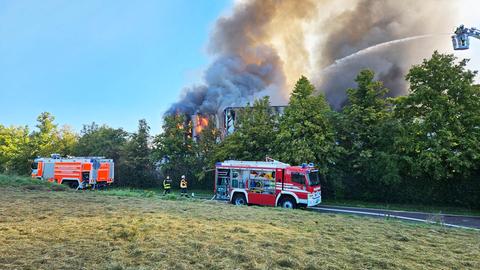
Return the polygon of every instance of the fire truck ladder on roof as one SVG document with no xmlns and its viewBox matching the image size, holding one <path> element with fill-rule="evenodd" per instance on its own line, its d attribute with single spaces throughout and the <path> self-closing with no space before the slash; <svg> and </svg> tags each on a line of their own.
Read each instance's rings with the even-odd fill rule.
<svg viewBox="0 0 480 270">
<path fill-rule="evenodd" d="M 224 166 L 253 167 L 275 168 L 285 168 L 290 166 L 291 165 L 276 160 L 270 159 L 273 161 L 247 161 L 227 160 L 225 161 L 220 163 L 219 165 Z"/>
</svg>

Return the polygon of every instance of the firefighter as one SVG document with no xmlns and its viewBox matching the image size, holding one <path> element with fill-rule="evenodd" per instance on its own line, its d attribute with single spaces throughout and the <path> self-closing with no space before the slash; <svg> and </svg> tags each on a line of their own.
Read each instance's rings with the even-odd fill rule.
<svg viewBox="0 0 480 270">
<path fill-rule="evenodd" d="M 181 178 L 180 184 L 181 192 L 181 196 L 184 196 L 188 197 L 187 190 L 187 183 L 188 185 L 186 178 L 185 180 L 185 175 L 182 175 Z"/>
<path fill-rule="evenodd" d="M 172 181 L 168 175 L 165 180 L 163 182 L 164 191 L 164 195 L 172 193 L 171 192 L 171 185 Z"/>
</svg>

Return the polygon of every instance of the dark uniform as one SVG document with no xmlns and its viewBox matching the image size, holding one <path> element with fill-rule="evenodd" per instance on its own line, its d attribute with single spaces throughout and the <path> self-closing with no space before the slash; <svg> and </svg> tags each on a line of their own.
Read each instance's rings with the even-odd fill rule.
<svg viewBox="0 0 480 270">
<path fill-rule="evenodd" d="M 169 194 L 170 194 L 171 190 L 171 187 L 172 181 L 168 176 L 163 182 L 164 191 L 164 195 Z"/>
</svg>

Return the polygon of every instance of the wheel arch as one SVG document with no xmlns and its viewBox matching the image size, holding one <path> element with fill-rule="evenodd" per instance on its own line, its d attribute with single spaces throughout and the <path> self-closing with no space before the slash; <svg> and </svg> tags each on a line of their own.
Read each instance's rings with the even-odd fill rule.
<svg viewBox="0 0 480 270">
<path fill-rule="evenodd" d="M 72 182 L 72 181 L 80 183 L 80 180 L 77 178 L 62 178 L 60 182 L 60 184 L 63 184 L 65 182 Z"/>
<path fill-rule="evenodd" d="M 299 204 L 299 199 L 298 197 L 295 193 L 286 191 L 281 191 L 283 192 L 279 193 L 276 199 L 275 205 L 278 206 L 280 201 L 284 198 L 287 197 L 292 197 L 297 205 Z"/>
<path fill-rule="evenodd" d="M 79 179 L 75 178 L 62 178 L 60 182 L 60 184 L 65 184 L 74 182 L 78 184 L 78 187 L 82 186 L 81 185 L 81 183 Z"/>
<path fill-rule="evenodd" d="M 233 197 L 238 193 L 239 194 L 243 194 L 245 197 L 247 205 L 249 203 L 248 196 L 247 192 L 245 190 L 239 189 L 234 189 L 230 192 L 230 196 L 229 201 L 231 202 L 233 201 Z"/>
</svg>

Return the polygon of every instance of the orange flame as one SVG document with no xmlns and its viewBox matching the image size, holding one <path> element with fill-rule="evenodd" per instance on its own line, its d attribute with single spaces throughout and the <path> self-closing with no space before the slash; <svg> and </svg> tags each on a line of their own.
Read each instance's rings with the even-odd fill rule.
<svg viewBox="0 0 480 270">
<path fill-rule="evenodd" d="M 208 125 L 209 121 L 208 117 L 205 117 L 200 115 L 196 115 L 196 120 L 195 122 L 196 124 L 194 128 L 195 128 L 195 134 L 199 135 Z"/>
</svg>

